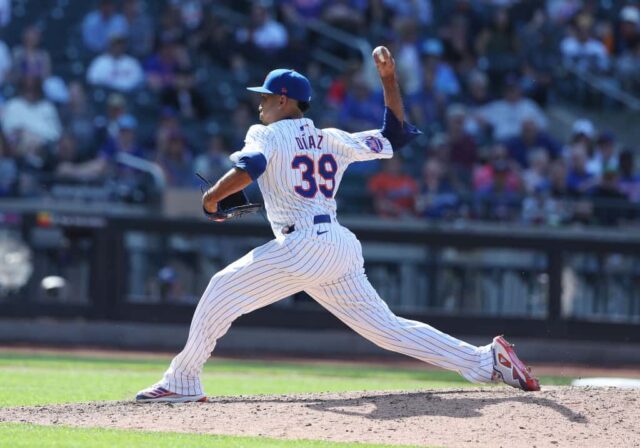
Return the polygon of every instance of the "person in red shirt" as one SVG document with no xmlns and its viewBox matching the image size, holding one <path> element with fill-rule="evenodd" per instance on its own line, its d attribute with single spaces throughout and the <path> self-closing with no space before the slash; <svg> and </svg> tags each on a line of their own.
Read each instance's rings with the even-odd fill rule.
<svg viewBox="0 0 640 448">
<path fill-rule="evenodd" d="M 397 155 L 392 158 L 384 161 L 383 170 L 371 178 L 368 183 L 368 189 L 373 197 L 374 203 L 374 208 L 377 214 L 382 217 L 394 217 L 415 216 L 415 202 L 418 191 L 417 182 L 409 175 L 403 172 L 402 162 Z"/>
</svg>

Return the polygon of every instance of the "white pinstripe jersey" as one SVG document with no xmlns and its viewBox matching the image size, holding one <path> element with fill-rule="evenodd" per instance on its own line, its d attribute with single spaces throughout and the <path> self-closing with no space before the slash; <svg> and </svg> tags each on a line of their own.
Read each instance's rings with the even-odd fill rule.
<svg viewBox="0 0 640 448">
<path fill-rule="evenodd" d="M 244 148 L 230 157 L 234 160 L 244 152 L 261 152 L 267 160 L 266 170 L 258 179 L 258 184 L 262 193 L 269 221 L 275 234 L 278 235 L 283 227 L 296 223 L 307 222 L 316 215 L 329 215 L 334 221 L 336 216 L 336 204 L 335 197 L 342 178 L 348 165 L 353 162 L 392 157 L 393 153 L 391 145 L 378 129 L 353 134 L 333 128 L 319 130 L 309 118 L 283 120 L 267 125 L 253 125 L 247 132 Z"/>
</svg>

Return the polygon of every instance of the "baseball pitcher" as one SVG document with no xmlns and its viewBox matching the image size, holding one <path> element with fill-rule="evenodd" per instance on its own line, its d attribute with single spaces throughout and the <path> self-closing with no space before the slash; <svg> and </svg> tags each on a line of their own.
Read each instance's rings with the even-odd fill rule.
<svg viewBox="0 0 640 448">
<path fill-rule="evenodd" d="M 396 77 L 395 62 L 388 49 L 379 46 L 372 53 L 384 91 L 385 113 L 381 129 L 350 133 L 337 129 L 320 129 L 304 115 L 310 104 L 311 90 L 308 79 L 293 70 L 279 69 L 269 73 L 262 86 L 248 89 L 260 95 L 259 117 L 262 124 L 249 127 L 243 149 L 230 156 L 235 166 L 203 194 L 204 212 L 218 221 L 233 215 L 233 211 L 219 206 L 226 198 L 235 197 L 252 182 L 258 182 L 275 238 L 250 252 L 213 276 L 195 311 L 185 347 L 173 360 L 161 381 L 137 394 L 136 400 L 142 402 L 185 402 L 206 400 L 200 377 L 203 366 L 212 353 L 218 339 L 226 333 L 233 321 L 242 315 L 299 292 L 304 291 L 353 330 L 379 346 L 458 373 L 469 381 L 483 383 L 502 381 L 511 386 L 528 391 L 539 391 L 539 382 L 516 356 L 512 346 L 499 335 L 488 345 L 477 347 L 445 334 L 426 324 L 396 316 L 379 296 L 367 279 L 360 243 L 354 234 L 337 222 L 335 197 L 346 169 L 353 162 L 392 157 L 394 152 L 421 133 L 405 120 L 403 104 Z"/>
</svg>

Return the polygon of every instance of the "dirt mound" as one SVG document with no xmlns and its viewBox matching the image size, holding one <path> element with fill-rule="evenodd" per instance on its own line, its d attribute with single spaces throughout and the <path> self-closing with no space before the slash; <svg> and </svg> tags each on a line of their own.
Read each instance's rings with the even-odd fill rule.
<svg viewBox="0 0 640 448">
<path fill-rule="evenodd" d="M 133 402 L 103 402 L 0 409 L 0 422 L 27 422 L 39 424 L 218 434 L 265 436 L 281 438 L 459 447 L 584 447 L 589 446 L 612 447 L 640 447 L 640 390 L 550 387 L 541 392 L 526 394 L 512 389 L 500 388 L 398 392 L 365 392 L 264 396 L 248 396 L 213 398 L 207 403 L 169 404 L 137 404 Z"/>
</svg>

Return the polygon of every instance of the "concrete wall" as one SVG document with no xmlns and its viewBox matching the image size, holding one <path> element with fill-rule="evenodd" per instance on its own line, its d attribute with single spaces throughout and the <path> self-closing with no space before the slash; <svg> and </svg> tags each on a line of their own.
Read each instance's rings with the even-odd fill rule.
<svg viewBox="0 0 640 448">
<path fill-rule="evenodd" d="M 128 322 L 121 323 L 42 319 L 27 320 L 15 319 L 0 319 L 0 344 L 24 343 L 51 346 L 73 346 L 151 350 L 179 351 L 187 339 L 188 325 L 149 324 Z M 355 333 L 345 330 L 320 331 L 292 330 L 277 330 L 266 328 L 234 327 L 221 339 L 217 349 L 222 353 L 249 353 L 290 354 L 349 357 L 359 356 L 402 356 L 380 349 Z M 587 364 L 591 366 L 621 366 L 640 365 L 640 344 L 623 344 L 525 339 L 509 340 L 517 344 L 518 353 L 529 362 L 547 362 Z M 458 337 L 476 345 L 483 345 L 489 343 L 488 339 Z"/>
</svg>

